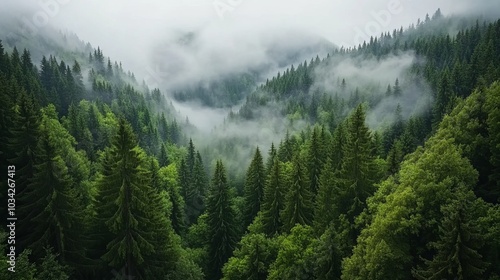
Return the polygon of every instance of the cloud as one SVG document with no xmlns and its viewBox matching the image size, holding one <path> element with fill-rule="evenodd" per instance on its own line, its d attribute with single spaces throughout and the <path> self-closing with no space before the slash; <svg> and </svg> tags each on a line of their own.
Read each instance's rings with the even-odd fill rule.
<svg viewBox="0 0 500 280">
<path fill-rule="evenodd" d="M 1 13 L 18 15 L 25 10 L 24 17 L 30 21 L 38 14 L 49 14 L 48 24 L 75 32 L 84 40 L 102 48 L 113 59 L 123 61 L 126 68 L 133 70 L 138 78 L 149 78 L 151 83 L 158 77 L 162 80 L 155 83 L 162 85 L 197 77 L 208 79 L 243 69 L 255 67 L 273 60 L 273 54 L 269 52 L 270 44 L 288 44 L 302 46 L 315 36 L 336 44 L 355 45 L 357 30 L 365 31 L 374 22 L 378 24 L 381 30 L 389 30 L 410 24 L 441 7 L 445 14 L 455 13 L 497 11 L 498 1 L 485 0 L 475 1 L 461 0 L 423 1 L 405 0 L 378 0 L 342 1 L 320 0 L 312 2 L 303 0 L 277 0 L 273 1 L 255 0 L 193 0 L 177 1 L 147 0 L 143 1 L 95 0 L 82 1 L 72 0 L 41 0 L 7 1 L 3 0 Z M 176 39 L 189 32 L 194 32 L 196 36 L 194 44 L 184 49 L 175 47 Z M 399 8 L 387 18 L 378 18 L 395 3 Z"/>
</svg>

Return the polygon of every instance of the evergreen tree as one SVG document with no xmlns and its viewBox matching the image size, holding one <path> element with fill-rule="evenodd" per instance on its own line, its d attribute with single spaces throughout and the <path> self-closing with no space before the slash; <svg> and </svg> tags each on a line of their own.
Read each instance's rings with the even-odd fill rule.
<svg viewBox="0 0 500 280">
<path fill-rule="evenodd" d="M 319 182 L 319 190 L 316 199 L 316 204 L 314 214 L 314 228 L 317 234 L 322 234 L 331 223 L 339 214 L 338 208 L 340 196 L 338 173 L 333 169 L 331 159 L 325 165 L 321 174 Z"/>
<path fill-rule="evenodd" d="M 265 168 L 266 168 L 266 175 L 267 177 L 270 173 L 275 159 L 277 155 L 277 152 L 273 142 L 272 144 L 271 142 L 271 147 L 269 150 Z"/>
<path fill-rule="evenodd" d="M 325 154 L 320 136 L 316 128 L 314 128 L 311 137 L 308 149 L 307 160 L 307 164 L 309 176 L 310 187 L 311 191 L 314 195 L 317 193 L 319 186 L 319 179 L 324 162 L 324 158 Z"/>
<path fill-rule="evenodd" d="M 262 156 L 258 147 L 257 147 L 252 161 L 249 167 L 246 175 L 246 179 L 244 189 L 244 227 L 248 226 L 252 222 L 254 218 L 257 214 L 260 209 L 264 194 L 265 180 L 265 171 Z"/>
<path fill-rule="evenodd" d="M 394 142 L 394 143 L 388 154 L 387 159 L 388 168 L 388 172 L 390 175 L 395 174 L 399 171 L 399 166 L 403 159 L 402 142 L 398 140 Z"/>
<path fill-rule="evenodd" d="M 267 235 L 273 235 L 278 233 L 282 225 L 282 221 L 280 217 L 280 213 L 284 206 L 285 185 L 286 181 L 282 169 L 282 164 L 279 160 L 275 159 L 273 164 L 264 189 L 264 196 L 262 204 L 261 203 L 262 220 L 264 230 Z"/>
<path fill-rule="evenodd" d="M 399 79 L 397 78 L 395 82 L 393 92 L 394 96 L 399 97 L 402 95 L 402 90 L 399 83 Z"/>
<path fill-rule="evenodd" d="M 137 145 L 137 141 L 130 125 L 122 119 L 119 123 L 118 131 L 112 142 L 112 146 L 106 153 L 102 171 L 96 186 L 98 191 L 95 208 L 97 226 L 103 228 L 99 232 L 99 242 L 105 249 L 101 257 L 104 262 L 111 268 L 118 270 L 124 269 L 125 274 L 142 279 L 159 278 L 172 271 L 178 256 L 178 247 L 170 222 L 165 214 L 167 212 L 165 199 L 151 185 L 151 176 L 146 167 L 147 161 L 144 153 Z"/>
<path fill-rule="evenodd" d="M 474 199 L 474 195 L 460 188 L 456 192 L 457 199 L 442 207 L 443 217 L 440 229 L 440 239 L 430 245 L 437 250 L 436 254 L 431 261 L 425 260 L 426 269 L 413 270 L 413 275 L 418 279 L 484 279 L 483 274 L 486 269 L 487 264 L 483 261 L 481 256 L 478 251 L 483 244 L 482 236 L 476 221 L 471 215 L 471 199 Z"/>
<path fill-rule="evenodd" d="M 162 144 L 160 149 L 159 160 L 160 167 L 168 166 L 170 163 L 167 152 L 165 144 Z"/>
<path fill-rule="evenodd" d="M 340 187 L 342 193 L 341 200 L 341 213 L 345 213 L 350 223 L 353 224 L 356 217 L 362 212 L 365 207 L 366 199 L 372 195 L 375 189 L 373 185 L 376 178 L 376 168 L 373 156 L 371 138 L 370 132 L 365 124 L 365 114 L 363 106 L 359 105 L 348 119 L 346 141 L 343 151 L 343 160 L 340 175 L 341 180 Z M 355 240 L 357 233 L 351 231 L 351 239 Z"/>
<path fill-rule="evenodd" d="M 494 198 L 492 200 L 496 197 L 497 201 L 500 202 L 500 130 L 500 83 L 496 82 L 487 93 L 486 102 L 486 107 L 489 112 L 488 115 L 487 122 L 489 137 L 489 148 L 491 155 L 489 160 L 493 168 L 489 177 L 489 181 L 491 186 L 491 190 L 489 195 Z"/>
<path fill-rule="evenodd" d="M 35 152 L 39 136 L 40 116 L 35 104 L 33 98 L 29 97 L 25 92 L 21 92 L 19 97 L 17 114 L 14 115 L 12 126 L 10 128 L 10 134 L 8 146 L 9 150 L 15 151 L 15 156 L 8 161 L 15 166 L 18 179 L 16 181 L 16 191 L 18 195 L 22 195 L 28 184 L 28 180 L 32 178 L 34 173 L 35 156 Z"/>
<path fill-rule="evenodd" d="M 212 279 L 220 279 L 222 275 L 221 268 L 227 261 L 231 255 L 235 247 L 236 241 L 236 234 L 235 213 L 233 209 L 233 200 L 231 191 L 226 179 L 225 169 L 220 159 L 216 164 L 214 174 L 207 198 L 207 206 L 206 210 L 207 216 L 208 234 L 209 278 Z"/>
<path fill-rule="evenodd" d="M 341 241 L 333 226 L 334 225 L 330 225 L 320 237 L 320 238 L 313 243 L 314 258 L 315 262 L 314 268 L 314 272 L 316 279 L 324 280 L 328 280 L 332 279 L 336 280 L 341 278 L 341 267 L 342 255 L 339 248 L 343 247 L 340 244 Z"/>
<path fill-rule="evenodd" d="M 302 165 L 296 157 L 293 162 L 293 167 L 291 177 L 291 184 L 289 189 L 286 194 L 284 204 L 284 208 L 280 214 L 283 222 L 283 230 L 288 233 L 296 224 L 309 225 L 312 223 L 313 213 L 313 196 L 309 187 L 305 168 Z"/>
<path fill-rule="evenodd" d="M 186 226 L 185 203 L 180 193 L 179 182 L 177 170 L 174 165 L 170 165 L 166 167 L 162 167 L 159 171 L 159 179 L 160 189 L 167 192 L 170 202 L 171 206 L 170 215 L 169 217 L 172 223 L 172 226 L 175 232 L 180 235 L 184 234 Z"/>
<path fill-rule="evenodd" d="M 44 255 L 43 248 L 47 246 L 52 247 L 59 256 L 60 262 L 76 265 L 83 260 L 85 252 L 82 247 L 83 218 L 81 209 L 76 197 L 76 192 L 71 187 L 72 181 L 65 163 L 61 156 L 57 152 L 54 142 L 47 131 L 43 130 L 37 148 L 33 175 L 20 201 L 19 211 L 24 218 L 19 224 L 20 232 L 29 234 L 20 236 L 21 247 L 31 249 L 35 258 L 40 258 Z"/>
</svg>

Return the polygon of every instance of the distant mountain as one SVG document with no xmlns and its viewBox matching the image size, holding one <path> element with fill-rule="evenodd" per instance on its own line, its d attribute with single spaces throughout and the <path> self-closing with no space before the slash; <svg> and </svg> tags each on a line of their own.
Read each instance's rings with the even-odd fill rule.
<svg viewBox="0 0 500 280">
<path fill-rule="evenodd" d="M 232 106 L 240 102 L 261 83 L 278 72 L 294 64 L 296 65 L 317 56 L 323 57 L 337 49 L 335 45 L 323 38 L 316 35 L 301 32 L 285 31 L 278 35 L 270 36 L 263 35 L 254 39 L 259 42 L 253 49 L 246 44 L 241 43 L 241 56 L 256 57 L 252 60 L 235 61 L 237 53 L 233 52 L 226 55 L 223 49 L 212 49 L 204 47 L 204 36 L 195 32 L 184 33 L 158 47 L 154 56 L 157 61 L 157 67 L 163 74 L 165 86 L 176 100 L 182 102 L 193 101 L 198 102 L 205 106 L 216 107 Z"/>
</svg>

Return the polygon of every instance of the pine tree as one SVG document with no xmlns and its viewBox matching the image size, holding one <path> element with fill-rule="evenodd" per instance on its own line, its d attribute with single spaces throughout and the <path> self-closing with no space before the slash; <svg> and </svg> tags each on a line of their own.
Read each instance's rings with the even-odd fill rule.
<svg viewBox="0 0 500 280">
<path fill-rule="evenodd" d="M 163 167 L 169 165 L 170 163 L 167 152 L 166 145 L 164 144 L 162 144 L 160 150 L 159 161 L 160 167 Z"/>
<path fill-rule="evenodd" d="M 275 159 L 269 174 L 264 190 L 264 196 L 262 204 L 261 203 L 262 220 L 264 230 L 267 235 L 273 235 L 278 233 L 281 228 L 282 224 L 280 216 L 280 211 L 284 208 L 285 180 L 282 168 L 282 163 L 277 159 Z"/>
<path fill-rule="evenodd" d="M 244 189 L 244 223 L 245 228 L 252 222 L 254 218 L 257 214 L 260 209 L 264 194 L 263 195 L 265 184 L 265 171 L 262 156 L 258 147 L 257 147 L 252 161 L 250 165 L 246 175 L 246 179 Z"/>
<path fill-rule="evenodd" d="M 399 171 L 400 163 L 401 163 L 403 159 L 402 142 L 398 140 L 394 142 L 394 143 L 388 154 L 387 159 L 388 169 L 388 173 L 391 175 L 395 174 Z"/>
<path fill-rule="evenodd" d="M 32 178 L 34 173 L 35 156 L 35 152 L 38 141 L 39 134 L 40 116 L 35 104 L 33 98 L 29 97 L 25 92 L 21 92 L 19 97 L 17 114 L 15 114 L 10 130 L 10 134 L 8 146 L 9 150 L 15 151 L 15 156 L 8 161 L 16 166 L 17 179 L 16 184 L 16 191 L 18 195 L 22 195 L 28 184 L 28 180 Z"/>
<path fill-rule="evenodd" d="M 340 170 L 341 168 L 344 155 L 343 149 L 344 151 L 345 147 L 344 147 L 346 140 L 346 132 L 345 125 L 346 124 L 342 123 L 337 126 L 337 127 L 334 132 L 333 136 L 332 151 L 330 158 L 332 159 L 332 167 L 336 170 Z"/>
<path fill-rule="evenodd" d="M 22 236 L 20 241 L 22 247 L 31 249 L 35 258 L 40 258 L 44 255 L 43 248 L 47 246 L 54 248 L 62 263 L 68 263 L 76 265 L 83 260 L 82 236 L 83 226 L 82 209 L 76 197 L 76 192 L 71 187 L 72 179 L 68 173 L 68 169 L 63 159 L 58 154 L 55 146 L 47 131 L 42 131 L 38 145 L 36 149 L 36 154 L 33 177 L 25 190 L 25 194 L 20 199 L 19 213 L 24 217 L 19 226 L 20 232 L 29 234 Z"/>
<path fill-rule="evenodd" d="M 293 162 L 293 167 L 291 177 L 291 184 L 286 194 L 284 204 L 284 208 L 280 214 L 283 222 L 283 231 L 288 232 L 297 224 L 305 225 L 309 225 L 312 223 L 313 213 L 313 195 L 310 190 L 305 168 L 302 165 L 296 157 Z"/>
<path fill-rule="evenodd" d="M 193 182 L 192 182 L 189 169 L 185 159 L 181 159 L 181 160 L 178 172 L 179 174 L 179 180 L 181 191 L 182 196 L 185 202 L 185 211 L 189 224 L 194 223 L 197 217 L 195 209 L 192 209 L 195 207 L 197 192 L 194 188 Z"/>
<path fill-rule="evenodd" d="M 341 200 L 341 212 L 347 215 L 349 221 L 354 225 L 354 219 L 364 210 L 366 199 L 372 195 L 375 190 L 373 184 L 375 180 L 376 171 L 373 156 L 371 138 L 370 132 L 365 124 L 365 113 L 362 105 L 359 105 L 348 119 L 346 141 L 343 151 L 343 158 L 342 167 L 340 175 L 341 181 L 340 186 L 342 194 Z M 352 232 L 352 237 L 354 241 L 356 233 Z"/>
<path fill-rule="evenodd" d="M 456 194 L 457 198 L 447 205 L 442 207 L 443 217 L 440 229 L 440 237 L 438 241 L 430 244 L 437 252 L 431 261 L 425 260 L 426 268 L 413 271 L 413 275 L 418 279 L 484 279 L 483 274 L 486 269 L 487 264 L 483 261 L 481 256 L 478 251 L 481 247 L 483 243 L 482 237 L 476 220 L 471 215 L 471 200 L 475 196 L 470 193 L 466 194 L 467 191 L 459 189 Z"/>
<path fill-rule="evenodd" d="M 208 235 L 209 242 L 208 247 L 209 264 L 210 270 L 208 275 L 210 279 L 220 279 L 222 275 L 221 268 L 227 261 L 231 255 L 235 247 L 236 242 L 235 221 L 235 213 L 233 209 L 233 199 L 229 185 L 228 185 L 224 167 L 220 159 L 216 164 L 214 174 L 207 198 L 207 206 L 206 211 L 207 215 Z"/>
<path fill-rule="evenodd" d="M 117 133 L 112 142 L 112 147 L 106 152 L 102 171 L 96 185 L 98 192 L 95 206 L 96 218 L 96 225 L 101 228 L 99 241 L 103 244 L 97 248 L 106 248 L 100 258 L 111 268 L 118 270 L 124 269 L 125 274 L 141 279 L 153 279 L 162 277 L 173 269 L 174 263 L 178 257 L 178 245 L 174 239 L 172 227 L 165 214 L 167 212 L 165 199 L 151 185 L 151 175 L 146 169 L 147 161 L 144 153 L 137 145 L 137 141 L 130 125 L 121 118 Z"/>
<path fill-rule="evenodd" d="M 314 254 L 315 263 L 314 272 L 316 279 L 324 280 L 328 280 L 332 279 L 336 280 L 341 278 L 341 268 L 342 254 L 339 248 L 341 248 L 340 239 L 333 225 L 329 225 L 324 232 L 316 242 L 313 247 L 315 256 Z"/>
<path fill-rule="evenodd" d="M 339 214 L 338 207 L 340 196 L 339 181 L 337 177 L 340 175 L 336 172 L 332 166 L 332 162 L 330 159 L 325 165 L 321 174 L 319 182 L 319 190 L 316 199 L 316 204 L 314 214 L 314 228 L 317 234 L 322 234 L 331 223 Z"/>
<path fill-rule="evenodd" d="M 402 95 L 402 90 L 399 83 L 399 79 L 397 78 L 395 82 L 393 92 L 394 96 L 399 97 Z"/>
<path fill-rule="evenodd" d="M 325 154 L 324 151 L 320 136 L 316 128 L 314 128 L 311 137 L 308 149 L 307 160 L 307 167 L 309 175 L 310 189 L 314 196 L 317 192 L 319 187 L 319 179 L 324 162 L 324 158 Z"/>
<path fill-rule="evenodd" d="M 489 148 L 491 155 L 489 160 L 492 166 L 492 171 L 489 177 L 491 188 L 490 195 L 498 201 L 500 201 L 500 129 L 500 107 L 500 83 L 496 82 L 487 93 L 486 102 L 486 107 L 488 111 L 488 116 L 487 121 L 489 137 Z"/>
<path fill-rule="evenodd" d="M 275 159 L 277 155 L 277 152 L 273 142 L 272 144 L 271 142 L 271 147 L 269 150 L 265 168 L 266 168 L 266 176 L 268 176 L 269 175 L 273 165 Z"/>
</svg>

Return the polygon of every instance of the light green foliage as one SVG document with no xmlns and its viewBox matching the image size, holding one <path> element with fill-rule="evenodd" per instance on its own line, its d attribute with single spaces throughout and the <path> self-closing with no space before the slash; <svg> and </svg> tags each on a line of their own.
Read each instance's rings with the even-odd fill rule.
<svg viewBox="0 0 500 280">
<path fill-rule="evenodd" d="M 234 254 L 225 265 L 223 271 L 224 275 L 223 279 L 259 280 L 263 280 L 267 278 L 269 266 L 276 258 L 278 250 L 278 239 L 276 238 L 269 239 L 263 234 L 249 234 L 244 236 L 238 245 L 239 248 L 235 250 Z"/>
<path fill-rule="evenodd" d="M 185 211 L 184 210 L 185 204 L 180 192 L 179 180 L 177 170 L 176 164 L 169 164 L 171 165 L 160 168 L 159 173 L 159 181 L 160 189 L 168 193 L 168 197 L 170 201 L 172 207 L 171 208 L 169 219 L 171 220 L 173 228 L 177 234 L 183 234 L 185 229 L 186 223 Z"/>
<path fill-rule="evenodd" d="M 474 185 L 477 177 L 477 173 L 466 159 L 462 157 L 452 141 L 434 139 L 428 143 L 425 150 L 416 152 L 411 158 L 403 163 L 399 176 L 399 184 L 390 179 L 382 183 L 378 192 L 387 193 L 386 197 L 378 204 L 370 205 L 370 212 L 374 213 L 371 224 L 362 231 L 352 256 L 343 262 L 343 279 L 404 279 L 408 279 L 413 257 L 410 252 L 411 247 L 417 245 L 409 243 L 412 238 L 422 232 L 429 234 L 437 235 L 437 227 L 439 219 L 442 215 L 440 211 L 440 206 L 449 199 L 454 191 L 460 186 L 469 187 Z"/>
<path fill-rule="evenodd" d="M 276 261 L 270 267 L 268 279 L 272 280 L 285 279 L 315 279 L 313 273 L 314 261 L 314 253 L 312 247 L 310 246 L 312 241 L 311 236 L 313 236 L 313 230 L 311 227 L 302 225 L 299 224 L 292 228 L 289 235 L 285 237 L 283 241 L 280 244 Z"/>
</svg>

